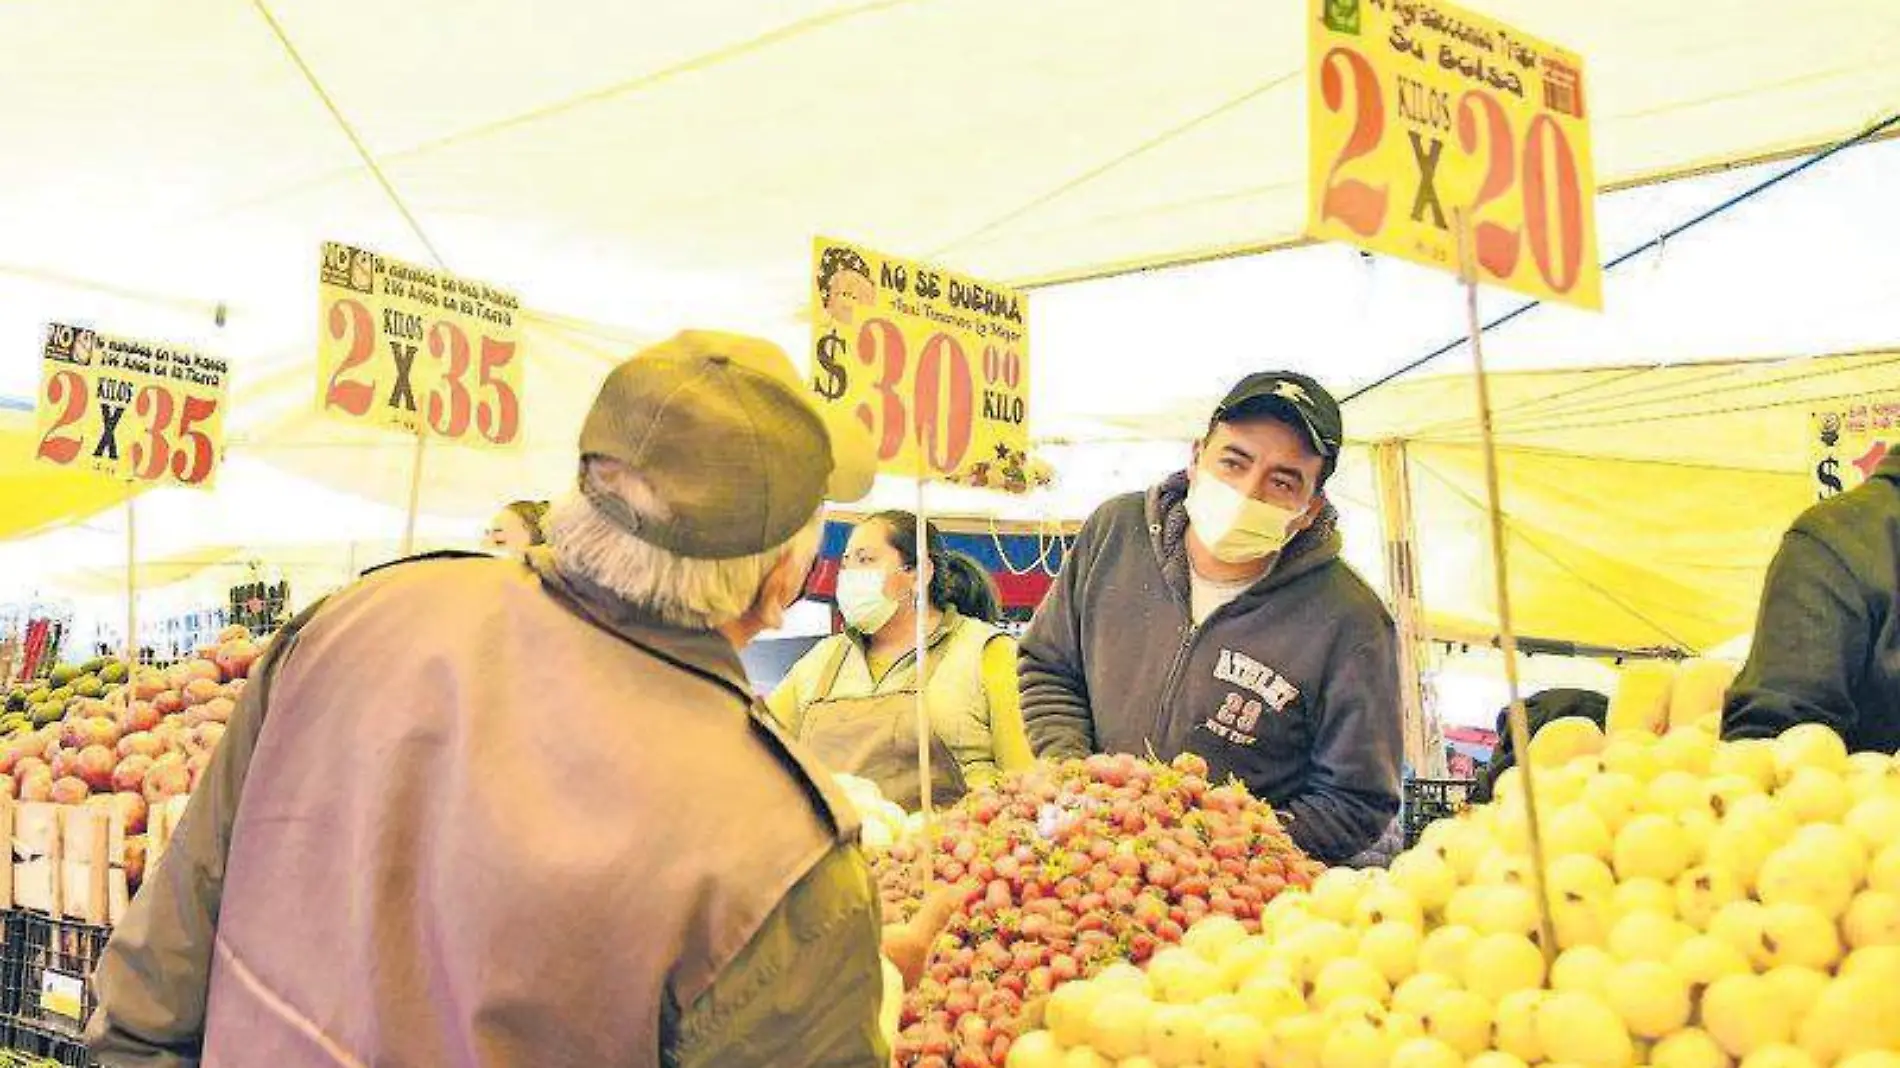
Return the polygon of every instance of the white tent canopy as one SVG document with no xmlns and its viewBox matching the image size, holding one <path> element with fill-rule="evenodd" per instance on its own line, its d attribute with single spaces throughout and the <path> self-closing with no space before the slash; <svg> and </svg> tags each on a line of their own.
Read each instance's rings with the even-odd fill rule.
<svg viewBox="0 0 1900 1068">
<path fill-rule="evenodd" d="M 505 459 L 434 450 L 423 502 L 443 535 L 513 497 L 557 493 L 572 475 L 568 442 L 602 372 L 641 343 L 690 323 L 756 330 L 801 351 L 809 238 L 825 231 L 1016 283 L 1084 277 L 1294 242 L 1304 216 L 1301 0 L 1196 0 L 1166 8 L 1117 2 L 719 0 L 695 5 L 298 2 L 29 1 L 0 7 L 0 132 L 16 151 L 0 189 L 0 396 L 31 397 L 42 325 L 53 317 L 201 345 L 230 359 L 236 392 L 227 478 L 212 500 L 177 490 L 152 495 L 154 549 L 391 537 L 407 485 L 407 442 L 312 419 L 316 249 L 331 238 L 422 261 L 430 255 L 274 34 L 268 11 L 451 269 L 516 289 L 530 308 L 527 450 Z M 1055 491 L 1019 500 L 933 489 L 933 509 L 1068 519 L 1178 463 L 1211 398 L 1242 373 L 1268 364 L 1306 369 L 1337 387 L 1364 382 L 1460 331 L 1454 285 L 1442 276 L 1330 246 L 1044 289 L 1032 298 L 1035 433 L 1077 443 L 1047 449 L 1061 476 Z M 1495 0 L 1474 6 L 1578 50 L 1588 58 L 1598 179 L 1613 186 L 1822 145 L 1856 132 L 1900 102 L 1900 21 L 1890 0 L 1668 5 L 1634 1 Z M 1499 332 L 1490 351 L 1499 367 L 1576 366 L 1838 351 L 1891 345 L 1900 219 L 1884 208 L 1900 158 L 1893 142 L 1855 150 L 1610 277 L 1603 317 L 1547 308 Z M 1750 170 L 1609 195 L 1599 214 L 1606 253 L 1626 247 L 1760 177 Z M 0 580 L 43 567 L 55 543 L 35 538 L 0 558 Z M 118 557 L 110 536 L 58 541 L 58 552 L 89 564 Z M 881 488 L 878 504 L 908 501 L 902 485 Z M 316 487 L 376 504 L 345 506 Z"/>
</svg>

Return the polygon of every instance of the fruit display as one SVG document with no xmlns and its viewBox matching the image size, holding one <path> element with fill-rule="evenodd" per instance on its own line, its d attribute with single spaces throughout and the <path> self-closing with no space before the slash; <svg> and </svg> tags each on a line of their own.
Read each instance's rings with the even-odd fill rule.
<svg viewBox="0 0 1900 1068">
<path fill-rule="evenodd" d="M 165 669 L 143 668 L 131 675 L 122 661 L 101 661 L 56 667 L 50 678 L 32 690 L 14 689 L 6 698 L 7 711 L 0 722 L 0 795 L 22 801 L 110 807 L 122 817 L 127 835 L 142 833 L 150 808 L 192 791 L 209 762 L 261 649 L 244 629 L 233 627 L 220 636 L 220 643 Z"/>
<path fill-rule="evenodd" d="M 1522 768 L 1506 773 L 1497 800 L 1435 825 L 1387 871 L 1328 870 L 1306 890 L 1267 903 L 1259 936 L 1229 919 L 1207 918 L 1140 970 L 1122 967 L 1053 992 L 1037 1029 L 1014 1044 L 1007 1068 L 1164 1068 L 1193 1065 L 1203 1068 L 1522 1068 L 1537 1065 L 1595 1068 L 1900 1068 L 1900 759 L 1882 754 L 1848 754 L 1838 734 L 1817 725 L 1796 726 L 1774 741 L 1720 742 L 1703 727 L 1601 733 L 1586 720 L 1554 722 L 1533 739 L 1531 754 L 1555 945 L 1546 957 L 1532 872 Z"/>
<path fill-rule="evenodd" d="M 1209 784 L 1205 761 L 1187 754 L 1166 765 L 1129 756 L 1100 755 L 1014 773 L 961 799 L 921 838 L 903 840 L 874 858 L 889 924 L 908 918 L 918 905 L 919 851 L 927 849 L 933 884 L 970 888 L 932 948 L 922 980 L 905 998 L 894 1053 L 899 1068 L 972 1068 L 1004 1064 L 1014 1039 L 1040 1016 L 1043 1001 L 1071 982 L 1144 961 L 1182 940 L 1189 927 L 1208 916 L 1225 917 L 1241 935 L 1259 930 L 1264 911 L 1283 889 L 1308 885 L 1323 868 L 1293 847 L 1271 807 L 1252 798 L 1240 784 Z"/>
</svg>

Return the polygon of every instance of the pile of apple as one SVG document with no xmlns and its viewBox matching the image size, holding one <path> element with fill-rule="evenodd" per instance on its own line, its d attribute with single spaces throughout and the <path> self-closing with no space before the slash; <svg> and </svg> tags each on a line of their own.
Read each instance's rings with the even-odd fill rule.
<svg viewBox="0 0 1900 1068">
<path fill-rule="evenodd" d="M 109 806 L 122 818 L 128 836 L 144 832 L 149 808 L 192 791 L 210 760 L 261 648 L 243 627 L 232 627 L 221 633 L 219 644 L 164 670 L 142 669 L 98 698 L 74 697 L 59 720 L 0 742 L 0 795 L 29 802 Z"/>
<path fill-rule="evenodd" d="M 1554 965 L 1542 950 L 1540 911 L 1534 896 L 1522 772 L 1507 773 L 1496 801 L 1435 825 L 1386 872 L 1328 871 L 1304 893 L 1282 895 L 1267 906 L 1259 936 L 1228 919 L 1208 919 L 1140 970 L 1116 969 L 1055 991 L 1044 1008 L 1042 1026 L 1013 1045 L 1008 1068 L 1426 1068 L 1551 1066 L 1689 1068 L 1900 1068 L 1900 760 L 1883 754 L 1848 754 L 1837 734 L 1818 726 L 1795 727 L 1775 740 L 1722 743 L 1702 728 L 1603 735 L 1585 719 L 1547 725 L 1530 747 L 1554 928 Z"/>
<path fill-rule="evenodd" d="M 1239 931 L 1259 930 L 1264 910 L 1283 889 L 1308 885 L 1323 868 L 1293 847 L 1270 806 L 1255 800 L 1239 784 L 1210 785 L 1204 760 L 1187 754 L 1166 765 L 1129 756 L 1097 756 L 1018 772 L 962 798 L 922 839 L 903 840 L 873 859 L 885 897 L 886 923 L 906 918 L 918 896 L 919 850 L 928 848 L 932 885 L 965 885 L 972 890 L 933 946 L 923 979 L 904 999 L 894 1051 L 899 1068 L 982 1068 L 1003 1064 L 1016 1037 L 1031 1026 L 1044 999 L 1064 985 L 1129 961 L 1140 962 L 1183 938 L 1187 928 L 1207 916 L 1227 916 Z"/>
</svg>

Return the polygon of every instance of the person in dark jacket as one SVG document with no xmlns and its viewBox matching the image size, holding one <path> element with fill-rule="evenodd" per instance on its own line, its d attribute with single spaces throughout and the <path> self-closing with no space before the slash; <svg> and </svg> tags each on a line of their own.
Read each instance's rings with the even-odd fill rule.
<svg viewBox="0 0 1900 1068">
<path fill-rule="evenodd" d="M 1900 453 L 1890 453 L 1862 486 L 1809 508 L 1789 529 L 1767 574 L 1751 654 L 1724 702 L 1724 737 L 1767 739 L 1798 723 L 1823 723 L 1842 735 L 1850 750 L 1891 753 L 1900 748 L 1900 547 Z"/>
<path fill-rule="evenodd" d="M 1399 811 L 1402 735 L 1395 626 L 1375 593 L 1340 559 L 1341 539 L 1322 487 L 1335 466 L 1343 428 L 1337 403 L 1311 378 L 1287 373 L 1259 373 L 1240 382 L 1217 407 L 1190 469 L 1147 491 L 1109 501 L 1087 521 L 1062 572 L 1020 644 L 1023 719 L 1038 757 L 1065 758 L 1097 751 L 1202 755 L 1217 781 L 1232 775 L 1280 810 L 1297 845 L 1329 863 L 1350 858 L 1376 841 Z"/>
</svg>

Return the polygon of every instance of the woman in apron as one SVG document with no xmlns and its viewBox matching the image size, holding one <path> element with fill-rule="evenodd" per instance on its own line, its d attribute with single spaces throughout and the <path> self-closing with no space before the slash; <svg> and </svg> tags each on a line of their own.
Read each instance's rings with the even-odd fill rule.
<svg viewBox="0 0 1900 1068">
<path fill-rule="evenodd" d="M 831 769 L 873 780 L 889 799 L 913 811 L 921 805 L 922 787 L 917 778 L 915 696 L 921 684 L 932 731 L 931 788 L 933 799 L 943 804 L 1033 760 L 1021 719 L 1017 687 L 1015 641 L 995 627 L 999 600 L 986 572 L 969 557 L 948 551 L 937 529 L 926 524 L 924 560 L 916 558 L 916 516 L 906 512 L 884 512 L 865 520 L 853 531 L 843 556 L 836 600 L 847 630 L 818 643 L 799 660 L 767 702 L 774 715 Z M 926 659 L 920 673 L 915 654 L 915 591 L 918 581 L 927 584 Z"/>
</svg>

